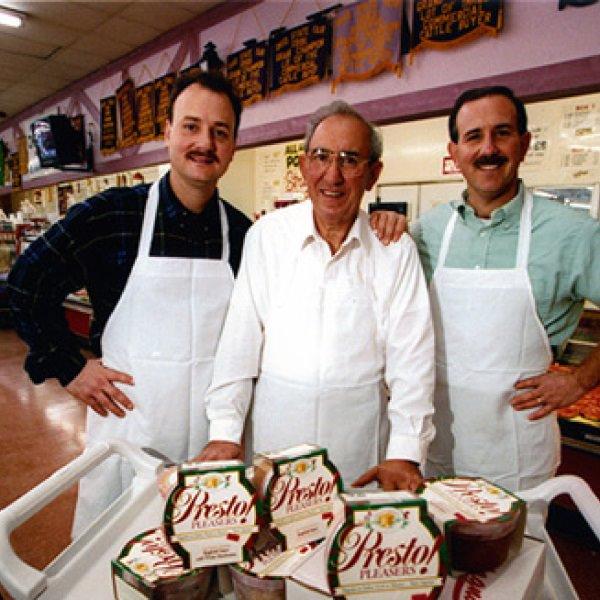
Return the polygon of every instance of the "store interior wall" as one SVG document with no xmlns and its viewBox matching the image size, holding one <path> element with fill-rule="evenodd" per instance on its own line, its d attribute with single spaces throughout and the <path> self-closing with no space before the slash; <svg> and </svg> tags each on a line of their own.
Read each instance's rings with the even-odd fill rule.
<svg viewBox="0 0 600 600">
<path fill-rule="evenodd" d="M 519 171 L 527 186 L 550 185 L 594 185 L 600 182 L 600 93 L 527 104 L 529 128 L 533 133 L 531 148 Z M 443 173 L 444 158 L 449 158 L 447 150 L 448 139 L 447 116 L 384 126 L 380 128 L 384 141 L 383 169 L 379 182 L 379 191 L 393 185 L 420 185 L 429 199 L 438 189 L 441 201 L 454 198 L 463 186 L 460 173 Z M 302 143 L 299 138 L 282 143 L 266 145 L 253 149 L 239 150 L 220 186 L 224 197 L 229 199 L 250 216 L 262 210 L 273 210 L 275 200 L 289 197 L 287 170 L 298 170 L 287 163 L 289 145 Z M 378 190 L 374 189 L 363 198 L 363 208 L 376 199 Z M 253 188 L 254 205 L 248 202 L 249 188 Z M 431 207 L 433 202 L 428 202 L 426 207 Z"/>
<path fill-rule="evenodd" d="M 402 98 L 415 92 L 439 89 L 472 79 L 512 73 L 541 66 L 552 65 L 600 54 L 600 41 L 597 25 L 600 14 L 600 3 L 561 11 L 554 1 L 535 2 L 517 0 L 507 3 L 503 30 L 496 36 L 485 35 L 475 40 L 450 49 L 436 50 L 425 49 L 416 53 L 412 61 L 405 60 L 402 77 L 387 72 L 369 80 L 342 84 L 333 93 L 329 80 L 258 102 L 246 109 L 241 121 L 240 142 L 247 146 L 275 139 L 272 132 L 281 129 L 274 124 L 287 126 L 297 118 L 302 119 L 316 107 L 340 97 L 354 104 L 371 101 L 386 102 L 397 115 L 403 115 Z M 219 54 L 223 56 L 240 49 L 247 38 L 265 39 L 271 30 L 281 26 L 293 27 L 303 22 L 307 15 L 323 8 L 320 2 L 309 0 L 287 3 L 267 0 L 204 29 L 196 23 L 181 32 L 173 44 L 150 44 L 128 59 L 116 62 L 97 74 L 94 79 L 84 79 L 76 87 L 68 88 L 22 114 L 8 120 L 0 126 L 0 136 L 14 152 L 19 138 L 28 131 L 32 120 L 58 111 L 67 114 L 75 110 L 84 114 L 87 126 L 95 133 L 95 162 L 99 172 L 106 173 L 133 167 L 122 165 L 123 161 L 134 156 L 138 166 L 157 160 L 167 160 L 164 153 L 156 160 L 153 155 L 164 151 L 161 141 L 150 141 L 133 149 L 125 148 L 113 155 L 103 156 L 99 150 L 99 113 L 100 99 L 114 93 L 123 81 L 124 74 L 131 76 L 136 86 L 161 76 L 182 56 L 184 67 L 198 59 L 193 53 L 210 40 L 216 43 Z M 34 187 L 36 183 L 29 181 L 26 187 Z"/>
<path fill-rule="evenodd" d="M 600 181 L 600 93 L 596 93 L 528 104 L 529 128 L 532 133 L 532 145 L 520 172 L 527 186 L 562 186 L 597 185 Z M 411 186 L 418 186 L 417 195 L 420 205 L 411 209 L 411 218 L 440 202 L 456 198 L 463 186 L 461 173 L 444 173 L 444 165 L 449 166 L 447 120 L 446 116 L 389 125 L 380 127 L 384 143 L 383 170 L 377 187 L 365 194 L 362 204 L 364 209 L 379 196 L 386 201 L 411 201 L 414 190 Z M 302 139 L 296 138 L 285 142 L 238 150 L 228 171 L 219 184 L 221 195 L 253 219 L 263 211 L 273 210 L 277 201 L 301 198 L 305 195 L 296 158 L 302 149 Z M 92 194 L 114 185 L 131 185 L 135 173 L 143 175 L 145 181 L 152 181 L 168 170 L 168 164 L 118 174 L 106 175 L 74 182 L 74 200 L 79 201 Z M 25 198 L 36 204 L 51 217 L 57 217 L 58 187 L 50 186 L 41 189 L 41 195 L 34 189 L 13 194 L 13 211 L 17 211 Z"/>
</svg>

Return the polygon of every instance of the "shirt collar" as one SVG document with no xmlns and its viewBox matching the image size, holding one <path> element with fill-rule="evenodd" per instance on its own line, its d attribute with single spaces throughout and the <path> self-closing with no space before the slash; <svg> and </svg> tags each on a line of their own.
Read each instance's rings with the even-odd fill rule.
<svg viewBox="0 0 600 600">
<path fill-rule="evenodd" d="M 521 215 L 521 211 L 523 204 L 525 189 L 523 182 L 520 178 L 519 182 L 517 194 L 508 202 L 500 207 L 492 211 L 491 216 L 491 224 L 506 222 L 510 224 L 519 224 Z M 464 220 L 476 218 L 474 210 L 467 202 L 468 196 L 468 191 L 464 189 L 460 200 L 451 202 Z"/>
<path fill-rule="evenodd" d="M 299 236 L 298 241 L 300 249 L 305 248 L 310 243 L 322 238 L 318 232 L 314 221 L 312 203 L 309 199 L 302 203 L 304 206 L 299 223 Z M 342 244 L 342 248 L 348 245 L 355 240 L 360 244 L 364 242 L 365 238 L 365 224 L 360 212 L 352 225 L 345 240 Z"/>
<path fill-rule="evenodd" d="M 219 195 L 216 189 L 212 196 L 205 206 L 202 212 L 198 214 L 190 211 L 183 205 L 172 189 L 170 182 L 170 171 L 159 181 L 159 197 L 163 203 L 164 211 L 167 218 L 175 220 L 211 220 L 218 219 L 218 201 Z"/>
</svg>

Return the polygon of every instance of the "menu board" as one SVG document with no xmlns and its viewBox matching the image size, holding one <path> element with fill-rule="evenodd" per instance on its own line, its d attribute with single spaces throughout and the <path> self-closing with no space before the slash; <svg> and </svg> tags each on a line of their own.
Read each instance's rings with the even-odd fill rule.
<svg viewBox="0 0 600 600">
<path fill-rule="evenodd" d="M 9 155 L 8 163 L 11 174 L 11 181 L 13 189 L 21 188 L 22 178 L 21 180 L 20 165 L 19 156 L 18 151 Z"/>
<path fill-rule="evenodd" d="M 289 30 L 274 32 L 270 39 L 270 47 L 269 58 L 271 78 L 269 88 L 271 93 L 276 95 L 285 91 L 296 89 L 321 81 L 330 74 L 332 26 L 327 18 L 319 18 Z"/>
<path fill-rule="evenodd" d="M 502 29 L 503 21 L 503 0 L 414 0 L 412 32 L 412 45 L 414 50 L 424 47 L 440 48 L 452 46 L 459 42 L 465 42 L 485 33 L 495 34 Z"/>
<path fill-rule="evenodd" d="M 175 73 L 169 73 L 155 80 L 154 84 L 155 104 L 155 136 L 160 137 L 164 134 L 165 124 L 168 118 L 168 112 L 171 92 L 173 88 L 176 77 Z"/>
<path fill-rule="evenodd" d="M 155 139 L 155 96 L 154 83 L 153 81 L 139 87 L 135 91 L 136 123 L 137 143 L 143 143 Z"/>
<path fill-rule="evenodd" d="M 119 147 L 128 147 L 136 144 L 136 127 L 135 86 L 131 79 L 127 79 L 116 91 L 117 107 L 118 120 L 120 127 Z"/>
<path fill-rule="evenodd" d="M 100 106 L 101 120 L 100 127 L 101 133 L 100 148 L 102 155 L 108 155 L 113 153 L 117 150 L 116 101 L 116 95 L 100 99 Z"/>
<path fill-rule="evenodd" d="M 0 186 L 3 186 L 5 182 L 5 146 L 4 142 L 0 138 Z"/>
<path fill-rule="evenodd" d="M 266 58 L 268 45 L 266 41 L 258 42 L 254 41 L 246 48 L 228 56 L 226 63 L 226 76 L 231 82 L 243 105 L 247 106 L 265 98 L 267 90 L 267 63 Z"/>
</svg>

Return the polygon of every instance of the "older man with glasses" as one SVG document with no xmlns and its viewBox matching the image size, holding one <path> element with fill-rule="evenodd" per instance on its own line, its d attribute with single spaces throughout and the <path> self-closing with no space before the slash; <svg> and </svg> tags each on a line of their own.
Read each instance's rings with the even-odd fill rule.
<svg viewBox="0 0 600 600">
<path fill-rule="evenodd" d="M 434 431 L 432 424 L 432 396 L 434 379 L 433 336 L 427 290 L 415 246 L 409 236 L 403 236 L 399 243 L 384 247 L 369 227 L 368 216 L 359 208 L 364 192 L 371 189 L 382 172 L 382 143 L 377 131 L 347 103 L 337 101 L 317 111 L 309 122 L 301 165 L 310 200 L 268 215 L 253 225 L 247 236 L 242 262 L 216 358 L 213 382 L 206 399 L 211 441 L 199 457 L 204 460 L 242 458 L 242 434 L 251 405 L 252 439 L 247 441 L 246 450 L 267 451 L 301 443 L 315 443 L 326 447 L 346 482 L 361 486 L 377 480 L 384 489 L 416 489 L 422 481 L 420 469 Z"/>
</svg>

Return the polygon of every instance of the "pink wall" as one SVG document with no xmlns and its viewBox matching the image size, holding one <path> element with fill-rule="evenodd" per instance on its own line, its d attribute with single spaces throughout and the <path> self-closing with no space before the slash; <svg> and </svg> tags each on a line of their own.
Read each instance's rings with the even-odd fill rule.
<svg viewBox="0 0 600 600">
<path fill-rule="evenodd" d="M 341 98 L 359 106 L 370 119 L 379 122 L 404 120 L 447 111 L 458 93 L 473 85 L 500 83 L 512 86 L 525 100 L 600 90 L 600 3 L 580 8 L 570 7 L 558 12 L 558 0 L 505 0 L 505 23 L 503 31 L 496 37 L 485 36 L 467 44 L 443 51 L 424 50 L 416 54 L 411 66 L 406 59 L 402 77 L 386 73 L 368 81 L 340 85 L 334 95 L 328 83 L 316 85 L 253 105 L 245 110 L 242 119 L 239 142 L 242 147 L 299 136 L 302 132 L 307 115 L 322 104 Z M 133 53 L 2 124 L 0 135 L 14 150 L 17 136 L 28 129 L 29 123 L 36 117 L 55 112 L 59 106 L 63 112 L 85 112 L 87 122 L 95 122 L 97 134 L 99 98 L 113 94 L 128 71 L 137 85 L 166 73 L 167 66 L 184 67 L 196 61 L 205 43 L 213 40 L 222 58 L 241 48 L 243 41 L 250 38 L 265 39 L 271 30 L 284 25 L 290 27 L 301 24 L 307 15 L 328 5 L 322 2 L 303 0 L 288 2 L 265 0 L 261 2 L 229 2 L 176 29 Z M 96 151 L 97 172 L 106 173 L 167 160 L 162 142 L 150 142 L 104 158 Z M 65 179 L 61 172 L 34 183 L 40 186 Z"/>
</svg>

